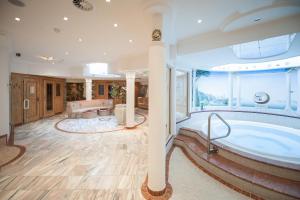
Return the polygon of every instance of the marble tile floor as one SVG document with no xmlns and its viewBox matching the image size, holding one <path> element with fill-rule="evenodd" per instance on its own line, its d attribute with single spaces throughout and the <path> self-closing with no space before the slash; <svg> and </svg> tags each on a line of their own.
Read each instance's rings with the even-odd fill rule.
<svg viewBox="0 0 300 200">
<path fill-rule="evenodd" d="M 143 199 L 140 189 L 147 172 L 147 122 L 135 129 L 115 132 L 96 134 L 71 134 L 60 132 L 54 128 L 54 124 L 64 116 L 56 116 L 50 118 L 24 125 L 16 128 L 16 144 L 18 144 L 26 146 L 26 153 L 18 160 L 0 169 L 0 200 L 18 200 L 53 199 L 57 200 L 64 199 L 78 199 L 87 200 L 91 199 L 112 200 L 138 200 Z M 231 199 L 241 200 L 247 198 L 216 181 L 196 168 L 184 155 L 178 148 L 175 148 L 170 161 L 170 181 L 173 187 L 173 194 L 172 199 L 179 200 L 220 199 Z M 208 199 L 206 195 L 210 195 Z"/>
<path fill-rule="evenodd" d="M 130 199 L 128 200 L 142 199 L 140 188 L 145 178 L 147 170 L 147 145 L 146 126 L 141 126 L 133 130 L 128 130 L 117 132 L 85 135 L 77 134 L 69 134 L 60 132 L 55 129 L 54 124 L 63 116 L 57 116 L 51 118 L 38 121 L 16 128 L 15 143 L 26 146 L 26 153 L 19 159 L 13 163 L 3 167 L 0 171 L 0 199 L 28 199 L 32 200 L 37 199 Z"/>
</svg>

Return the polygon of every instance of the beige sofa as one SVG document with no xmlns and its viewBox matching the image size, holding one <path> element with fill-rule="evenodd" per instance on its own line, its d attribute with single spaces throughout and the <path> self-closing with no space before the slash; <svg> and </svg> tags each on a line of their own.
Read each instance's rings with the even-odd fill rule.
<svg viewBox="0 0 300 200">
<path fill-rule="evenodd" d="M 107 110 L 111 111 L 113 108 L 113 100 L 111 99 L 97 99 L 95 100 L 91 100 L 87 101 L 87 100 L 82 101 L 78 101 L 68 102 L 67 105 L 67 112 L 69 117 L 72 118 L 82 117 L 82 114 L 86 112 L 92 111 L 103 110 Z"/>
</svg>

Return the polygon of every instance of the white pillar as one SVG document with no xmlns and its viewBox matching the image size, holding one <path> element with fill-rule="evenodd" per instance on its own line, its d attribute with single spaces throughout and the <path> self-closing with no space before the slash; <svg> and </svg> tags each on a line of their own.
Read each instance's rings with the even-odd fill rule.
<svg viewBox="0 0 300 200">
<path fill-rule="evenodd" d="M 90 79 L 85 79 L 85 92 L 86 100 L 92 100 L 92 80 Z"/>
<path fill-rule="evenodd" d="M 126 72 L 126 127 L 132 127 L 136 125 L 135 120 L 135 72 Z"/>
<path fill-rule="evenodd" d="M 165 49 L 163 43 L 159 41 L 153 42 L 149 50 L 149 128 L 148 141 L 149 139 L 148 148 L 148 187 L 153 191 L 162 191 L 166 185 L 165 180 L 165 176 L 166 150 L 166 143 L 165 132 L 166 120 L 164 110 L 165 112 L 165 99 L 166 77 Z"/>
<path fill-rule="evenodd" d="M 300 116 L 300 68 L 297 68 L 297 88 L 296 86 L 297 90 L 297 112 Z"/>
<path fill-rule="evenodd" d="M 176 68 L 171 68 L 171 83 L 170 87 L 171 91 L 170 96 L 170 108 L 171 123 L 170 127 L 171 129 L 171 133 L 172 135 L 176 135 Z"/>
<path fill-rule="evenodd" d="M 148 151 L 148 188 L 153 191 L 163 191 L 166 186 L 165 178 L 166 178 L 166 137 L 165 138 L 166 116 L 165 109 L 166 103 L 165 93 L 166 83 L 166 55 L 165 57 L 166 50 L 163 41 L 152 41 L 152 43 L 149 49 L 148 63 L 149 73 L 149 118 Z M 159 29 L 163 32 L 162 28 L 163 20 L 163 16 L 159 13 L 155 13 L 153 16 L 153 30 Z M 163 35 L 161 39 L 163 40 Z"/>
<path fill-rule="evenodd" d="M 228 106 L 231 108 L 233 104 L 233 76 L 232 72 L 229 72 L 228 75 Z"/>
<path fill-rule="evenodd" d="M 291 75 L 288 71 L 286 74 L 286 103 L 285 110 L 287 110 L 287 111 L 291 110 Z"/>
<path fill-rule="evenodd" d="M 237 105 L 235 105 L 239 108 L 241 105 L 241 86 L 240 75 L 238 75 L 237 78 L 237 86 L 236 84 L 237 90 Z"/>
</svg>

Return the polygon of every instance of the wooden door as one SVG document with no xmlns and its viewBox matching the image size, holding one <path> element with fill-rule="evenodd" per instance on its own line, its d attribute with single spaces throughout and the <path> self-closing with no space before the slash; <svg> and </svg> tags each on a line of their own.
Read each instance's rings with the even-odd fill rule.
<svg viewBox="0 0 300 200">
<path fill-rule="evenodd" d="M 18 76 L 19 75 L 12 74 L 11 77 L 10 97 L 11 105 L 11 123 L 14 125 L 18 125 L 23 123 L 23 89 L 24 91 L 23 85 L 23 81 L 22 77 Z"/>
<path fill-rule="evenodd" d="M 38 92 L 38 80 L 34 79 L 26 78 L 25 77 L 23 85 L 24 89 L 24 101 L 23 99 L 24 105 L 23 104 L 24 113 L 24 123 L 26 123 L 34 121 L 39 119 Z"/>
<path fill-rule="evenodd" d="M 64 107 L 63 90 L 64 86 L 63 82 L 61 82 L 57 81 L 55 84 L 55 91 L 54 100 L 55 98 L 54 104 L 54 108 L 55 114 L 60 113 L 62 113 L 64 111 Z"/>
<path fill-rule="evenodd" d="M 96 88 L 97 86 L 96 91 L 96 98 L 99 99 L 107 99 L 108 97 L 108 90 L 106 82 L 98 82 Z"/>
<path fill-rule="evenodd" d="M 44 117 L 53 116 L 55 114 L 54 109 L 54 96 L 55 92 L 54 81 L 48 80 L 44 80 Z"/>
</svg>

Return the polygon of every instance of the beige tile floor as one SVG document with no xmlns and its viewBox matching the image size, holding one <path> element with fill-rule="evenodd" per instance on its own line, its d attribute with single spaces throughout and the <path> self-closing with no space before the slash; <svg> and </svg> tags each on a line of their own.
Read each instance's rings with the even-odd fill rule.
<svg viewBox="0 0 300 200">
<path fill-rule="evenodd" d="M 61 117 L 53 117 L 49 119 L 42 120 L 16 128 L 16 144 L 20 144 L 26 146 L 27 150 L 24 156 L 15 162 L 1 169 L 0 174 L 0 199 L 28 199 L 32 200 L 37 199 L 131 199 L 142 199 L 140 192 L 141 185 L 146 175 L 147 169 L 146 162 L 147 140 L 146 131 L 147 127 L 143 126 L 136 129 L 117 132 L 87 135 L 63 133 L 54 129 L 54 125 Z"/>
<path fill-rule="evenodd" d="M 147 171 L 147 122 L 136 129 L 116 132 L 96 134 L 77 134 L 63 133 L 54 129 L 54 124 L 61 119 L 62 115 L 24 125 L 16 129 L 16 144 L 20 144 L 26 146 L 27 150 L 22 158 L 0 170 L 0 200 L 18 200 L 53 199 L 57 200 L 64 199 L 78 199 L 87 200 L 91 199 L 116 200 L 136 200 L 143 199 L 140 192 L 140 188 L 145 178 Z M 174 189 L 174 193 L 172 199 L 179 200 L 219 199 L 226 200 L 245 199 L 247 198 L 226 187 L 208 176 L 199 170 L 176 148 L 171 158 L 170 171 L 170 181 Z"/>
</svg>

